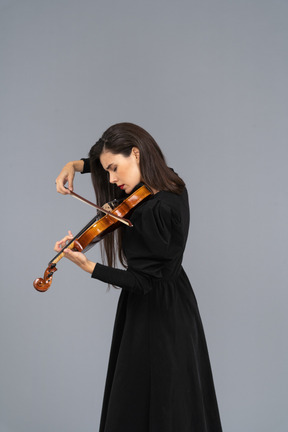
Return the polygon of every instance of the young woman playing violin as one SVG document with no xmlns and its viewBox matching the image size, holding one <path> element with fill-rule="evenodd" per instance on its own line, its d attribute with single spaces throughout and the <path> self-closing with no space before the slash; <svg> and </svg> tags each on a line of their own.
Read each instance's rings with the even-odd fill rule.
<svg viewBox="0 0 288 432">
<path fill-rule="evenodd" d="M 56 180 L 57 191 L 64 194 L 72 192 L 75 172 L 91 173 L 98 205 L 108 202 L 113 198 L 122 199 L 144 184 L 154 193 L 137 207 L 129 218 L 134 227 L 124 226 L 106 236 L 102 241 L 106 254 L 106 264 L 91 262 L 83 253 L 68 249 L 63 254 L 94 278 L 121 288 L 111 348 L 100 426 L 100 432 L 221 432 L 221 426 L 206 343 L 196 300 L 189 281 L 181 264 L 189 229 L 189 209 L 187 192 L 183 180 L 166 165 L 163 154 L 153 138 L 143 129 L 131 123 L 119 123 L 106 130 L 90 151 L 89 158 L 67 163 Z M 58 253 L 72 237 L 70 233 L 56 244 L 55 249 Z M 125 269 L 115 268 L 117 255 Z M 68 190 L 63 186 L 68 182 Z"/>
</svg>

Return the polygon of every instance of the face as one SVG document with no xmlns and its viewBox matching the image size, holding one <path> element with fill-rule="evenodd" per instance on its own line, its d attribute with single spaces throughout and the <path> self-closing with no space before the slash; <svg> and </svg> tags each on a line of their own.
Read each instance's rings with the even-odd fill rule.
<svg viewBox="0 0 288 432">
<path fill-rule="evenodd" d="M 139 151 L 136 147 L 132 149 L 130 156 L 126 157 L 121 154 L 114 154 L 108 151 L 103 152 L 100 156 L 100 161 L 103 167 L 109 174 L 109 179 L 110 183 L 114 183 L 128 194 L 132 191 L 137 184 L 141 181 L 141 175 L 139 163 Z"/>
</svg>

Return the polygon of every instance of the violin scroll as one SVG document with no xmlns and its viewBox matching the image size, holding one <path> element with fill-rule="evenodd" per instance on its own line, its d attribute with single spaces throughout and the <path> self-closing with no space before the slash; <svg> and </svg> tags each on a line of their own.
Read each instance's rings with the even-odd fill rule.
<svg viewBox="0 0 288 432">
<path fill-rule="evenodd" d="M 43 278 L 38 278 L 34 280 L 33 285 L 36 290 L 40 292 L 46 292 L 49 288 L 51 285 L 53 277 L 54 272 L 57 271 L 56 264 L 51 262 L 45 271 Z"/>
</svg>

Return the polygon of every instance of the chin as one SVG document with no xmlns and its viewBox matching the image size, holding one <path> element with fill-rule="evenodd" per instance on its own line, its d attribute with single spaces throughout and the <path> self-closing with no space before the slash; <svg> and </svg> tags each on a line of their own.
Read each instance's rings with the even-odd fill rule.
<svg viewBox="0 0 288 432">
<path fill-rule="evenodd" d="M 131 193 L 135 187 L 136 187 L 138 183 L 132 186 L 127 186 L 124 191 L 125 191 L 126 194 L 131 194 Z"/>
</svg>

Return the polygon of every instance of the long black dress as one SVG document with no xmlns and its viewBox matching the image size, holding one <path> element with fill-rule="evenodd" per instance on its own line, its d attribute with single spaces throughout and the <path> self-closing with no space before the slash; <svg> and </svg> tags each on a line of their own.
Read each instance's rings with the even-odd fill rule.
<svg viewBox="0 0 288 432">
<path fill-rule="evenodd" d="M 122 288 L 117 311 L 110 355 L 101 419 L 100 432 L 221 432 L 221 427 L 210 364 L 204 334 L 196 300 L 188 279 L 181 264 L 188 233 L 189 221 L 189 209 L 186 189 L 181 195 L 161 191 L 137 208 L 130 219 L 134 228 L 124 228 L 123 245 L 128 264 L 128 270 L 115 269 L 100 264 L 96 264 L 92 277 Z"/>
</svg>

